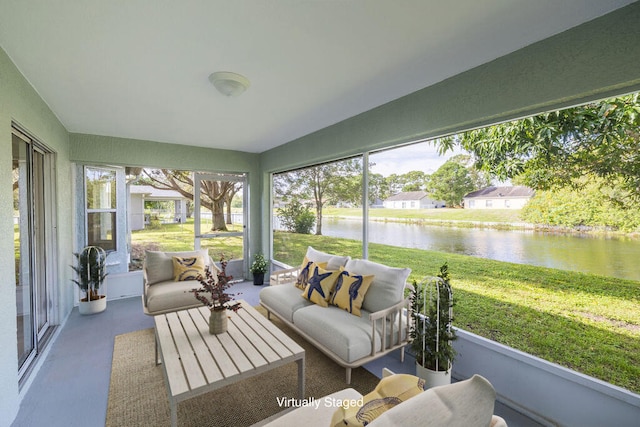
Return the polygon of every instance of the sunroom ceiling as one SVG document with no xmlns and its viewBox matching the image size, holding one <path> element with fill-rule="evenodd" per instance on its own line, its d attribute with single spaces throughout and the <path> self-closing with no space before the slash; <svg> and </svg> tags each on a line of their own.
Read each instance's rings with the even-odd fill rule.
<svg viewBox="0 0 640 427">
<path fill-rule="evenodd" d="M 254 152 L 261 152 L 340 121 L 551 36 L 633 2 L 629 0 L 460 0 L 449 2 L 430 0 L 193 0 L 171 1 L 143 0 L 114 1 L 96 0 L 68 1 L 35 0 L 17 1 L 1 0 L 0 5 L 0 45 L 69 131 Z M 252 86 L 238 98 L 227 98 L 217 92 L 207 79 L 213 71 L 233 71 L 248 77 Z"/>
</svg>

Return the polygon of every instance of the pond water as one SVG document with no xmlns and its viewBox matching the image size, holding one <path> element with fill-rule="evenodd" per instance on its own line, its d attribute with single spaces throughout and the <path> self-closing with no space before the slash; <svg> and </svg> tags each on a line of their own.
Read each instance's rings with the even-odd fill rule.
<svg viewBox="0 0 640 427">
<path fill-rule="evenodd" d="M 528 230 L 503 230 L 430 226 L 411 224 L 371 221 L 369 228 L 369 242 L 461 254 L 503 261 L 597 274 L 640 281 L 640 240 L 626 237 L 612 237 L 541 232 Z M 323 222 L 323 235 L 362 240 L 362 231 L 361 222 L 357 220 L 326 218 Z"/>
</svg>

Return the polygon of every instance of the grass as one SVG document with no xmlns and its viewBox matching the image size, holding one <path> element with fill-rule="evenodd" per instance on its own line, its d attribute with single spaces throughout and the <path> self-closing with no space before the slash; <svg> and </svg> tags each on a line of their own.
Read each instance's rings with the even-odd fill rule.
<svg viewBox="0 0 640 427">
<path fill-rule="evenodd" d="M 386 265 L 412 268 L 410 279 L 420 281 L 423 277 L 436 274 L 441 264 L 448 261 L 456 304 L 454 313 L 456 326 L 506 345 L 630 390 L 640 394 L 640 283 L 632 281 L 553 269 L 495 261 L 468 256 L 374 244 L 369 245 L 369 259 Z M 358 258 L 362 256 L 361 241 L 313 235 L 300 235 L 279 232 L 274 234 L 274 258 L 292 265 L 298 264 L 303 257 L 308 245 L 327 252 L 343 254 Z"/>
<path fill-rule="evenodd" d="M 140 258 L 143 254 L 144 249 L 171 251 L 178 251 L 193 250 L 194 244 L 194 229 L 193 218 L 182 224 L 163 224 L 157 229 L 151 229 L 137 230 L 132 232 L 131 240 L 132 244 L 132 258 Z M 210 255 L 216 259 L 223 253 L 227 259 L 241 259 L 243 256 L 242 236 L 232 236 L 226 237 L 220 232 L 221 236 L 211 239 L 201 239 L 201 247 L 210 249 Z M 243 230 L 241 225 L 228 226 L 229 231 L 239 232 Z"/>
</svg>

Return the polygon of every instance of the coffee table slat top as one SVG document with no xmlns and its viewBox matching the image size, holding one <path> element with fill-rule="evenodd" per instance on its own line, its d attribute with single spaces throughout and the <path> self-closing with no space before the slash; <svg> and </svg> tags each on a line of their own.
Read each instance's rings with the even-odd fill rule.
<svg viewBox="0 0 640 427">
<path fill-rule="evenodd" d="M 269 321 L 245 301 L 241 301 L 243 307 L 236 313 L 228 310 L 228 332 L 211 336 L 208 331 L 209 308 L 203 307 L 155 316 L 156 332 L 168 384 L 170 399 L 178 401 L 209 391 L 274 368 L 304 358 L 304 349 Z"/>
<path fill-rule="evenodd" d="M 290 357 L 293 352 L 292 348 L 300 347 L 298 344 L 276 327 L 277 333 L 267 333 L 274 327 L 266 318 L 254 310 L 251 312 L 240 313 L 246 319 L 250 318 L 249 322 L 255 322 L 252 327 L 254 334 L 259 337 L 253 344 L 260 349 L 268 360 L 271 361 L 284 357 Z M 270 341 L 265 341 L 263 337 L 269 337 Z"/>
<path fill-rule="evenodd" d="M 221 373 L 221 379 L 235 375 L 240 373 L 225 350 L 221 345 L 216 335 L 212 335 L 208 334 L 208 319 L 205 319 L 202 312 L 198 311 L 199 316 L 194 316 L 194 319 L 200 331 L 207 331 L 202 334 L 203 339 Z"/>
<path fill-rule="evenodd" d="M 177 313 L 192 346 L 197 359 L 204 375 L 206 379 L 205 382 L 210 382 L 217 381 L 223 378 L 223 376 L 207 346 L 204 340 L 196 339 L 200 334 L 198 328 L 198 316 L 190 317 L 187 311 L 181 311 Z"/>
</svg>

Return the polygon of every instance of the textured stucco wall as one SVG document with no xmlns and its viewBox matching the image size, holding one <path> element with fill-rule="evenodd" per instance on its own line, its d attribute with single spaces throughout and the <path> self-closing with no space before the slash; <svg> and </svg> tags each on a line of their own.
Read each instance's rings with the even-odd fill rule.
<svg viewBox="0 0 640 427">
<path fill-rule="evenodd" d="M 0 48 L 0 184 L 0 261 L 0 379 L 0 426 L 9 426 L 17 411 L 19 402 L 17 370 L 16 303 L 14 271 L 13 214 L 12 175 L 12 166 L 11 121 L 15 121 L 44 144 L 57 153 L 56 169 L 58 236 L 57 290 L 55 289 L 57 305 L 54 322 L 62 321 L 73 307 L 73 289 L 70 283 L 70 270 L 68 266 L 71 262 L 72 246 L 72 216 L 71 171 L 69 159 L 69 138 L 67 132 L 47 106 L 15 67 L 4 51 Z"/>
</svg>

